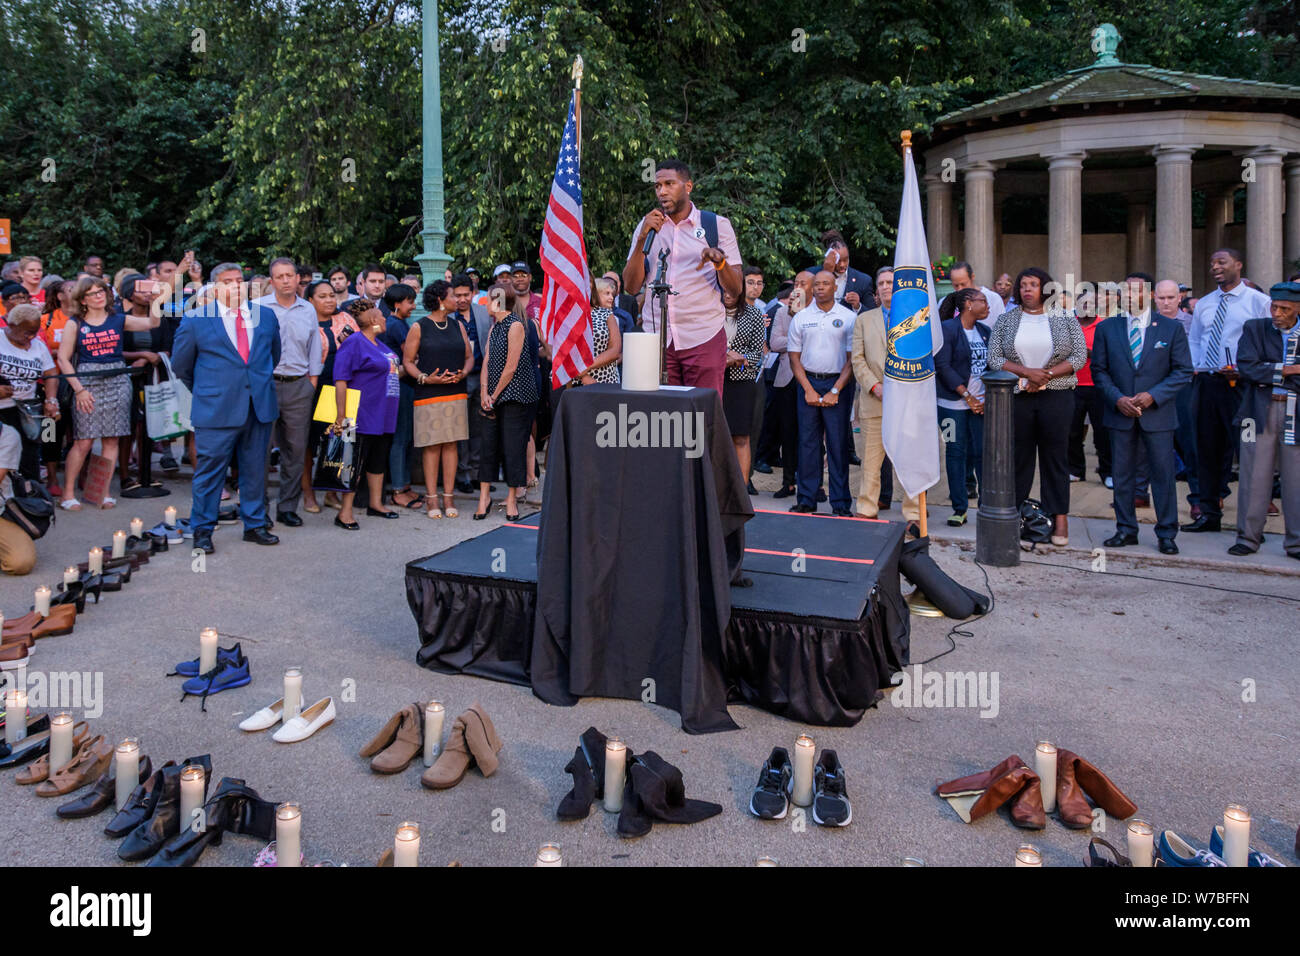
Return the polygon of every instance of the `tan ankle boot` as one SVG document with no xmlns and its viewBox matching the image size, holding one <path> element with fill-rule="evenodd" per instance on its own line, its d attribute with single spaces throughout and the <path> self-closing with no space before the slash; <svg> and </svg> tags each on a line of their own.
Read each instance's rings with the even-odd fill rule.
<svg viewBox="0 0 1300 956">
<path fill-rule="evenodd" d="M 384 774 L 393 774 L 405 770 L 415 758 L 421 754 L 423 747 L 423 727 L 422 708 L 413 704 L 404 708 L 399 715 L 399 725 L 392 743 L 372 759 L 370 766 L 373 772 Z"/>
<path fill-rule="evenodd" d="M 463 715 L 455 719 L 441 753 L 433 765 L 422 774 L 421 782 L 424 787 L 431 789 L 446 789 L 456 786 L 464 776 L 473 759 L 466 741 L 466 727 Z"/>
<path fill-rule="evenodd" d="M 497 756 L 504 744 L 496 732 L 493 724 L 479 702 L 472 707 L 461 716 L 465 729 L 465 741 L 477 765 L 485 777 L 491 776 L 497 769 L 500 763 Z"/>
</svg>

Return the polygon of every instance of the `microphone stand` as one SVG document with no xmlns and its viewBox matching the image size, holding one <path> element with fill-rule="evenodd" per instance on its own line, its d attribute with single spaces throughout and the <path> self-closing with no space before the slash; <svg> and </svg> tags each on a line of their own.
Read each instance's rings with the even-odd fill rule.
<svg viewBox="0 0 1300 956">
<path fill-rule="evenodd" d="M 666 278 L 666 265 L 668 250 L 663 248 L 659 254 L 659 264 L 656 277 L 649 287 L 650 294 L 658 303 L 658 315 L 660 346 L 660 385 L 667 385 L 666 363 L 665 359 L 667 340 L 667 313 L 668 295 L 677 295 Z"/>
</svg>

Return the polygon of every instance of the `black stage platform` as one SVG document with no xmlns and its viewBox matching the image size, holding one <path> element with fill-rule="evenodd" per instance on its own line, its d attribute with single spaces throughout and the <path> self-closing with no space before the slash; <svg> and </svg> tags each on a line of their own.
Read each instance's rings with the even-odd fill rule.
<svg viewBox="0 0 1300 956">
<path fill-rule="evenodd" d="M 836 726 L 854 725 L 889 685 L 889 676 L 908 663 L 909 614 L 900 592 L 898 563 L 905 527 L 902 523 L 758 510 L 746 527 L 745 573 L 753 580 L 753 587 L 731 587 L 732 614 L 722 649 L 729 696 L 800 722 Z M 417 662 L 425 667 L 527 685 L 536 603 L 538 518 L 535 514 L 406 565 L 407 597 L 421 634 Z"/>
</svg>

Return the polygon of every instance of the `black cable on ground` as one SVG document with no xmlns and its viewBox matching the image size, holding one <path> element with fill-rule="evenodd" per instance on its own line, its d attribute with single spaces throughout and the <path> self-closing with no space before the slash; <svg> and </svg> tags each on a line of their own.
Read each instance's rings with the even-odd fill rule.
<svg viewBox="0 0 1300 956">
<path fill-rule="evenodd" d="M 1073 565 L 1039 561 L 1026 561 L 1022 559 L 1021 564 L 1040 565 L 1109 576 L 1126 577 L 1166 584 L 1172 584 L 1244 595 L 1271 598 L 1294 603 L 1300 603 L 1300 598 L 1262 592 L 1211 585 L 1197 582 L 1183 581 L 1129 572 L 1109 571 L 1094 571 L 1089 567 L 1081 567 Z"/>
</svg>

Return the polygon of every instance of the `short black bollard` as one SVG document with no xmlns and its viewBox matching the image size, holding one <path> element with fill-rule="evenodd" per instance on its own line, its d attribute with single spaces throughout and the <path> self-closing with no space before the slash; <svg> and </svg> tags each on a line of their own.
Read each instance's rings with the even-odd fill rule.
<svg viewBox="0 0 1300 956">
<path fill-rule="evenodd" d="M 976 524 L 976 557 L 982 563 L 997 567 L 1011 567 L 1019 564 L 1020 525 L 1019 504 L 1015 499 L 1013 421 L 1013 391 L 1018 377 L 1004 370 L 985 372 L 982 377 L 985 388 L 984 431 L 980 501 Z"/>
</svg>

